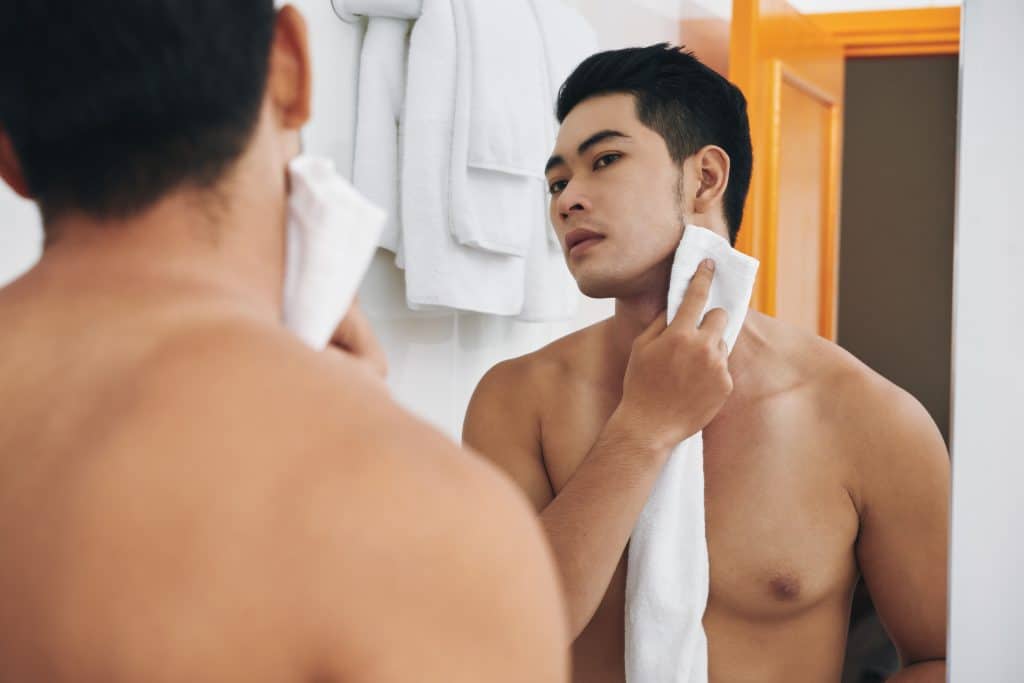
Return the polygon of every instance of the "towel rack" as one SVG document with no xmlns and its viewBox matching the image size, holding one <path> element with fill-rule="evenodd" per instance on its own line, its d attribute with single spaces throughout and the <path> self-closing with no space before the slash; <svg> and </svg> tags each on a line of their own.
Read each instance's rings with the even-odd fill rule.
<svg viewBox="0 0 1024 683">
<path fill-rule="evenodd" d="M 354 24 L 359 22 L 359 16 L 349 11 L 346 6 L 346 0 L 331 0 L 332 7 L 336 15 L 343 21 L 350 24 Z"/>
<path fill-rule="evenodd" d="M 358 23 L 362 17 L 376 17 L 400 19 L 414 21 L 420 17 L 422 10 L 422 0 L 331 0 L 332 7 L 335 13 L 342 21 L 352 24 Z"/>
</svg>

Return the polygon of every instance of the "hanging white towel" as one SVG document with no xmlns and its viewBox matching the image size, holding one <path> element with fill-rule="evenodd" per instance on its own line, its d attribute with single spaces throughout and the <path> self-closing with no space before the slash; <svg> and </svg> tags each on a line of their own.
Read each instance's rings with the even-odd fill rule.
<svg viewBox="0 0 1024 683">
<path fill-rule="evenodd" d="M 453 233 L 461 244 L 497 253 L 525 256 L 530 246 L 530 232 L 540 226 L 528 200 L 543 174 L 549 111 L 540 32 L 529 0 L 452 0 L 456 39 L 456 93 L 450 191 Z"/>
<path fill-rule="evenodd" d="M 544 70 L 543 78 L 547 105 L 544 113 L 546 149 L 543 161 L 553 152 L 558 130 L 555 108 L 559 89 L 578 64 L 597 50 L 597 41 L 595 32 L 581 15 L 558 0 L 529 0 L 540 31 Z M 528 321 L 554 321 L 572 318 L 578 309 L 581 297 L 577 284 L 566 267 L 563 249 L 551 224 L 549 210 L 550 196 L 546 181 L 542 180 L 537 188 L 541 213 L 544 217 L 543 234 L 533 234 L 527 258 L 527 277 L 524 304 L 520 319 Z"/>
<path fill-rule="evenodd" d="M 525 282 L 525 259 L 466 246 L 458 242 L 452 230 L 450 186 L 456 93 L 456 39 L 452 0 L 423 0 L 422 12 L 415 24 L 410 39 L 407 88 L 400 135 L 402 242 L 405 258 L 407 304 L 414 309 L 444 307 L 508 316 L 518 315 L 522 311 Z"/>
<path fill-rule="evenodd" d="M 382 232 L 380 246 L 398 254 L 400 249 L 399 156 L 399 120 L 404 100 L 408 49 L 408 35 L 412 24 L 407 20 L 385 17 L 371 16 L 368 20 L 360 58 L 356 126 L 352 179 L 356 188 L 369 199 L 388 213 L 387 221 Z M 413 2 L 414 8 L 417 17 L 420 11 L 419 2 Z M 400 8 L 387 7 L 391 12 Z"/>
<path fill-rule="evenodd" d="M 702 621 L 707 602 L 710 576 L 705 525 L 703 447 L 700 431 L 675 448 L 654 487 L 631 536 L 628 555 L 626 597 L 626 673 L 628 683 L 708 683 L 707 642 Z M 741 330 L 747 312 L 759 261 L 730 247 L 728 241 L 706 229 L 687 225 L 672 268 L 667 308 L 670 321 L 674 317 L 700 261 L 710 257 L 716 262 L 716 270 L 705 313 L 712 308 L 724 308 L 728 314 L 728 323 L 723 336 L 730 353 Z"/>
<path fill-rule="evenodd" d="M 395 252 L 397 265 L 406 271 L 407 304 L 414 309 L 454 308 L 541 321 L 564 319 L 574 315 L 580 297 L 549 223 L 543 165 L 555 139 L 554 101 L 559 86 L 574 66 L 596 48 L 594 33 L 583 18 L 556 0 L 517 0 L 496 4 L 487 0 L 348 0 L 347 10 L 369 17 L 362 55 L 353 177 L 357 187 L 388 211 L 389 217 L 380 245 Z M 417 19 L 408 37 L 402 20 Z"/>
<path fill-rule="evenodd" d="M 549 132 L 548 155 L 553 148 L 559 130 L 555 112 L 558 94 L 562 85 L 579 64 L 598 50 L 597 35 L 588 22 L 574 9 L 557 0 L 530 0 L 540 29 L 547 72 L 547 85 L 550 103 L 548 112 Z M 552 248 L 562 251 L 553 229 L 547 232 Z M 545 182 L 544 193 L 547 198 L 547 187 Z"/>
</svg>

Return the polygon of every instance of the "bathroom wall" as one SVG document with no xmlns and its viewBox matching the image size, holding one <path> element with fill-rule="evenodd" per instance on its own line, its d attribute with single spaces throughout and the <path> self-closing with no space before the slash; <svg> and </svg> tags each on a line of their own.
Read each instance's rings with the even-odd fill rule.
<svg viewBox="0 0 1024 683">
<path fill-rule="evenodd" d="M 1024 335 L 1024 238 L 1020 218 L 1021 189 L 1024 185 L 1024 140 L 1019 131 L 1024 115 L 1024 93 L 1020 86 L 1024 57 L 1019 48 L 1019 29 L 1024 26 L 1024 4 L 1002 0 L 971 0 L 964 5 L 961 57 L 960 127 L 954 277 L 953 401 L 951 427 L 953 477 L 950 659 L 949 681 L 1021 681 L 1021 652 L 1024 641 L 1024 583 L 1020 580 L 1024 559 L 1024 506 L 1021 488 L 1024 481 L 1024 431 L 1020 430 L 1024 404 L 1024 362 L 1021 352 Z"/>
</svg>

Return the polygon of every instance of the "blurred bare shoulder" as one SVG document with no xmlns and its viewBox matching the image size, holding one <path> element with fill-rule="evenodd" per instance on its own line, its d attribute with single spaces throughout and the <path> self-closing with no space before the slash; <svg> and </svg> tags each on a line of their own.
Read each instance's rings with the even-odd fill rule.
<svg viewBox="0 0 1024 683">
<path fill-rule="evenodd" d="M 307 628 L 308 638 L 295 642 L 321 674 L 354 681 L 563 681 L 566 670 L 566 626 L 553 560 L 526 500 L 497 469 L 475 457 L 393 402 L 383 382 L 362 364 L 339 352 L 311 352 L 284 334 L 250 335 L 238 329 L 196 346 L 182 358 L 170 357 L 158 372 L 169 382 L 180 375 L 184 363 L 211 385 L 206 410 L 190 410 L 189 418 L 238 437 L 231 446 L 251 453 L 251 467 L 276 480 L 261 519 L 272 519 L 248 549 L 256 566 L 273 566 L 283 574 L 255 573 L 293 598 L 279 605 L 278 619 L 287 629 Z M 252 584 L 252 592 L 267 588 Z"/>
</svg>

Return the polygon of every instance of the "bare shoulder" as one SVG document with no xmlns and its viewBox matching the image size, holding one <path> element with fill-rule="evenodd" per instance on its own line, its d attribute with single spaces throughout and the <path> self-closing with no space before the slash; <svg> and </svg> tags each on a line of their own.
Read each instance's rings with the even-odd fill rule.
<svg viewBox="0 0 1024 683">
<path fill-rule="evenodd" d="M 272 585 L 275 598 L 264 602 L 284 634 L 296 634 L 292 647 L 323 676 L 354 681 L 398 681 L 561 680 L 567 639 L 553 561 L 528 503 L 504 476 L 395 404 L 381 380 L 343 353 L 310 351 L 286 333 L 240 325 L 167 351 L 149 372 L 166 399 L 185 412 L 178 417 L 216 441 L 206 473 L 231 487 L 233 509 L 213 512 L 252 520 L 242 543 L 233 543 L 249 560 L 250 569 L 233 588 L 243 595 L 261 595 Z M 187 380 L 208 387 L 201 401 L 179 395 Z M 519 664 L 497 670 L 506 659 Z"/>
<path fill-rule="evenodd" d="M 796 345 L 805 364 L 803 370 L 809 378 L 808 387 L 815 406 L 814 413 L 832 436 L 851 473 L 851 492 L 859 509 L 863 511 L 866 499 L 893 482 L 915 477 L 932 476 L 940 481 L 949 467 L 948 452 L 939 429 L 925 407 L 910 393 L 878 373 L 837 344 L 800 332 L 800 338 Z"/>
<path fill-rule="evenodd" d="M 556 340 L 533 352 L 499 362 L 486 373 L 479 383 L 473 398 L 473 403 L 484 403 L 500 405 L 505 409 L 519 409 L 541 405 L 543 397 L 549 396 L 567 381 L 571 381 L 573 377 L 586 373 L 589 362 L 594 359 L 602 331 L 608 322 L 602 321 L 576 331 Z"/>
</svg>

